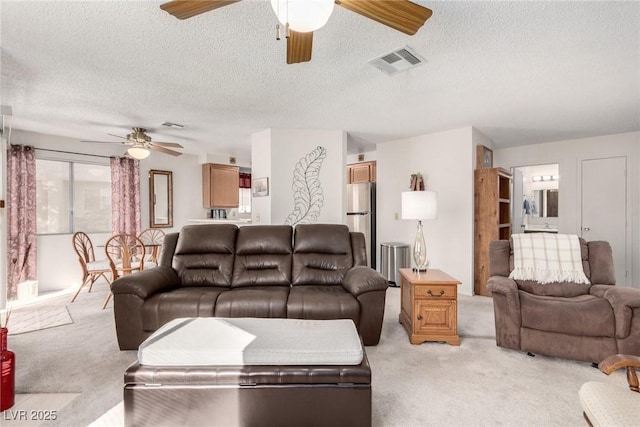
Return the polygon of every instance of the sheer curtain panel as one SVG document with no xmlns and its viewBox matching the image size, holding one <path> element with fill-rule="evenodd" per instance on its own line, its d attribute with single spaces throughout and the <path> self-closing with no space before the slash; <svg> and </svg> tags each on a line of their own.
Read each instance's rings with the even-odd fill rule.
<svg viewBox="0 0 640 427">
<path fill-rule="evenodd" d="M 33 146 L 11 145 L 8 147 L 7 166 L 7 235 L 7 299 L 14 299 L 17 295 L 17 284 L 27 280 L 33 280 L 37 279 L 36 256 L 37 232 L 36 209 L 36 185 L 35 152 Z"/>
<path fill-rule="evenodd" d="M 140 195 L 139 161 L 130 158 L 122 157 L 113 157 L 110 162 L 111 168 L 112 194 L 112 234 L 132 234 L 137 236 L 140 230 L 141 220 Z"/>
</svg>

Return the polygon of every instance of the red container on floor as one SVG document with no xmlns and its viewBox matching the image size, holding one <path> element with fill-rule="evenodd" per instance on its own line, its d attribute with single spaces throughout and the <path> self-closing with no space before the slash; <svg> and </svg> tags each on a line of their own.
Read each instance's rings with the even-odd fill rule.
<svg viewBox="0 0 640 427">
<path fill-rule="evenodd" d="M 8 328 L 0 328 L 0 412 L 10 408 L 14 405 L 14 395 L 15 391 L 14 387 L 15 381 L 15 354 L 7 348 L 7 342 Z"/>
</svg>

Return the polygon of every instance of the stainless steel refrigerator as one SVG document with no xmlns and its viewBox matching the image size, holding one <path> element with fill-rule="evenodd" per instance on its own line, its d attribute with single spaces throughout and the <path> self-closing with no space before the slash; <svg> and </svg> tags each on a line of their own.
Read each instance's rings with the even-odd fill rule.
<svg viewBox="0 0 640 427">
<path fill-rule="evenodd" d="M 366 242 L 367 257 L 369 266 L 376 269 L 376 221 L 375 210 L 376 204 L 375 187 L 375 183 L 367 182 L 368 183 L 347 184 L 347 225 L 351 231 L 364 233 Z"/>
</svg>

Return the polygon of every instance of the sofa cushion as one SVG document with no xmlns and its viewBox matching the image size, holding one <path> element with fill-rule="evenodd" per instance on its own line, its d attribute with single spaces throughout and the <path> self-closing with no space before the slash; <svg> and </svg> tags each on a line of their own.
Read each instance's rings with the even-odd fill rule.
<svg viewBox="0 0 640 427">
<path fill-rule="evenodd" d="M 286 309 L 289 290 L 289 286 L 255 286 L 253 287 L 240 287 L 227 290 L 220 295 L 216 303 L 215 312 L 215 317 L 245 317 L 268 318 L 287 318 Z"/>
<path fill-rule="evenodd" d="M 599 284 L 612 285 L 616 284 L 614 263 L 613 262 L 612 249 L 609 243 L 605 241 L 592 241 L 588 243 L 589 250 L 588 253 L 588 258 L 591 271 L 590 279 L 592 284 Z M 584 273 L 587 273 L 586 268 Z"/>
<path fill-rule="evenodd" d="M 142 306 L 141 314 L 143 330 L 148 331 L 155 331 L 163 325 L 171 320 L 181 317 L 212 317 L 214 314 L 214 309 L 218 296 L 226 289 L 221 287 L 182 287 L 169 291 L 156 294 L 146 300 Z"/>
<path fill-rule="evenodd" d="M 144 341 L 140 346 L 138 352 L 138 362 L 142 365 L 162 367 L 173 366 L 210 366 L 320 365 L 358 365 L 363 361 L 364 352 L 355 325 L 348 319 L 322 320 L 235 318 L 180 318 L 169 322 Z"/>
<path fill-rule="evenodd" d="M 188 225 L 183 227 L 179 235 L 173 260 L 172 266 L 179 275 L 181 285 L 186 287 L 201 286 L 219 286 L 230 287 L 233 269 L 237 226 L 230 224 L 207 224 L 205 225 Z"/>
<path fill-rule="evenodd" d="M 518 288 L 532 294 L 544 296 L 567 297 L 572 297 L 589 294 L 591 286 L 586 284 L 570 283 L 565 282 L 559 283 L 558 282 L 546 284 L 540 284 L 535 281 L 515 280 Z"/>
<path fill-rule="evenodd" d="M 346 273 L 353 265 L 353 259 L 349 229 L 346 225 L 332 224 L 308 224 L 295 226 L 292 277 L 292 285 L 341 285 Z"/>
<path fill-rule="evenodd" d="M 300 286 L 291 288 L 287 304 L 287 318 L 310 319 L 339 319 L 350 318 L 358 326 L 360 314 L 360 307 L 356 298 L 340 286 Z"/>
<path fill-rule="evenodd" d="M 238 230 L 236 244 L 236 252 L 232 282 L 232 287 L 259 286 L 287 286 L 291 283 L 292 227 L 287 225 L 272 225 L 270 226 L 258 226 L 242 227 Z"/>
<path fill-rule="evenodd" d="M 580 336 L 605 337 L 614 337 L 615 331 L 615 320 L 613 310 L 607 300 L 589 295 L 582 295 L 574 297 L 562 298 L 534 295 L 520 290 L 519 294 L 522 320 L 522 327 L 538 330 Z"/>
</svg>

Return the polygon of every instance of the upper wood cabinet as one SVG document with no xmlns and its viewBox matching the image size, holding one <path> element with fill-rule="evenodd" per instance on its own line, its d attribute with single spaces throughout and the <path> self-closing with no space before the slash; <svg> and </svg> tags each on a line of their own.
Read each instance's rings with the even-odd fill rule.
<svg viewBox="0 0 640 427">
<path fill-rule="evenodd" d="M 376 161 L 369 161 L 371 162 L 366 162 L 350 164 L 347 165 L 347 181 L 349 184 L 353 183 L 372 182 L 376 181 Z"/>
<path fill-rule="evenodd" d="M 500 168 L 484 168 L 475 170 L 475 189 L 474 212 L 475 237 L 474 242 L 474 293 L 481 295 L 490 295 L 486 287 L 486 283 L 489 277 L 489 242 L 496 240 L 508 240 L 511 235 L 511 180 L 512 176 L 507 170 Z"/>
<path fill-rule="evenodd" d="M 228 165 L 207 163 L 202 165 L 202 174 L 203 180 L 202 184 L 203 194 L 203 208 L 233 208 L 239 206 L 239 167 Z"/>
</svg>

